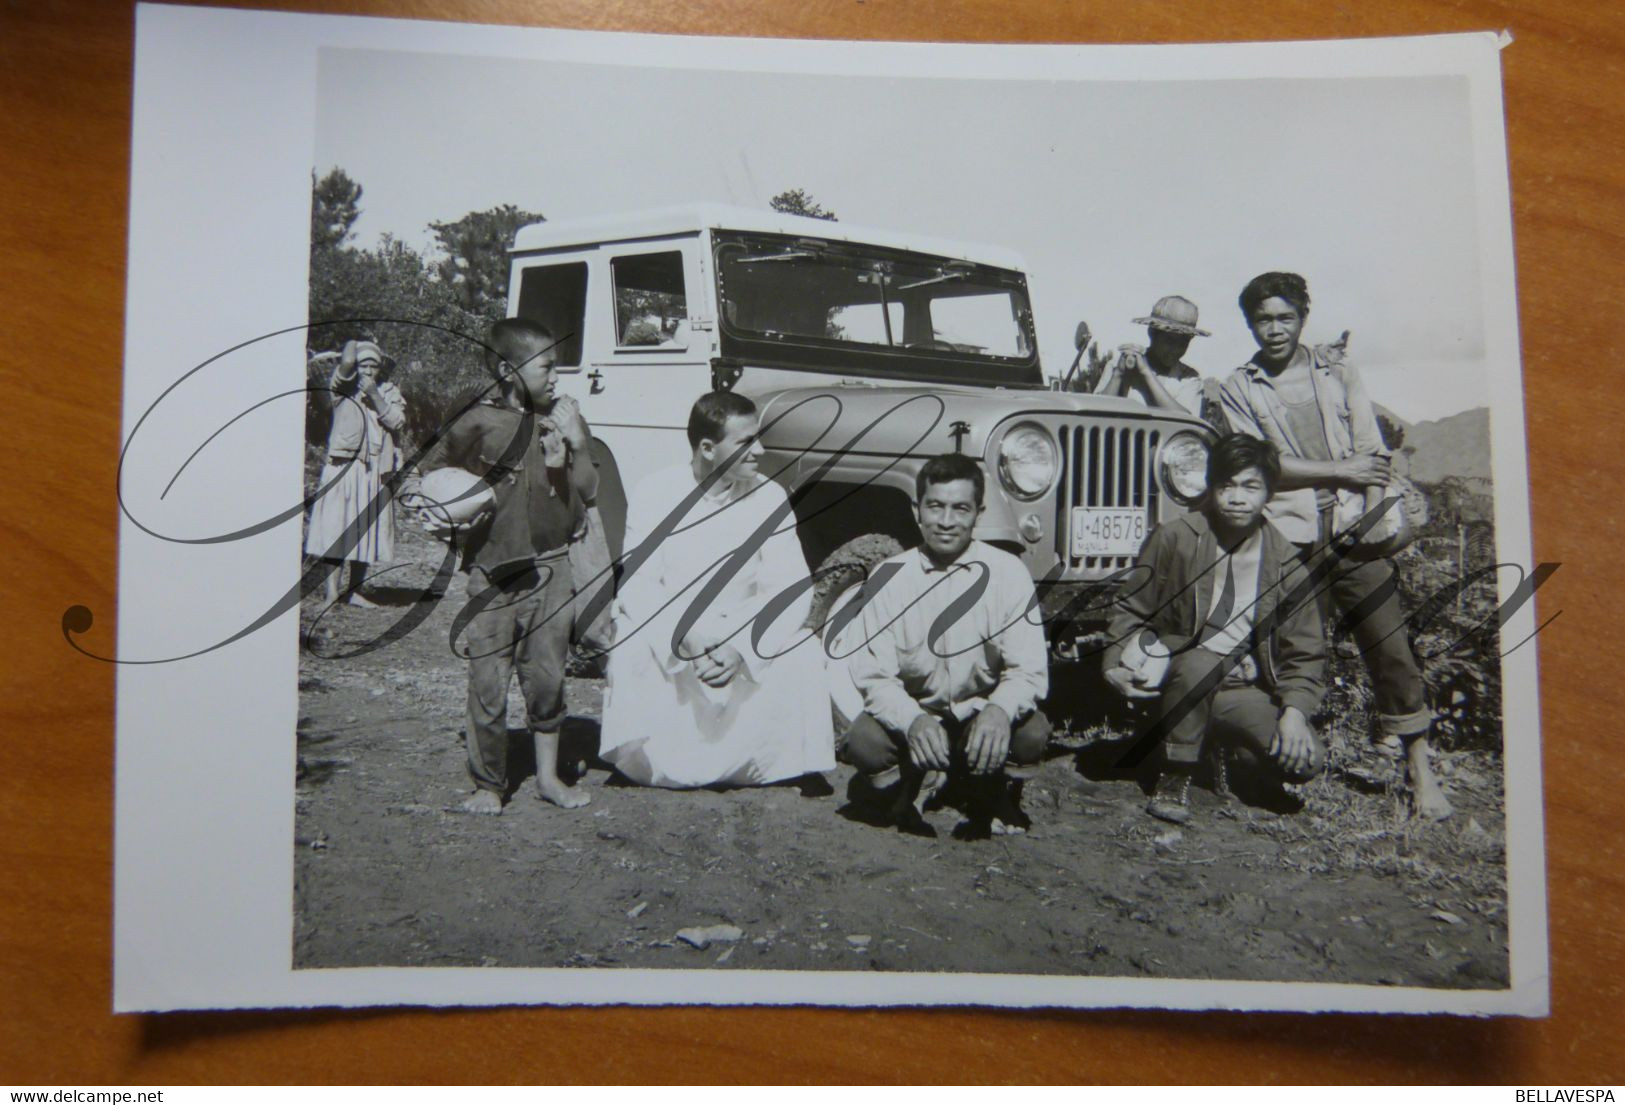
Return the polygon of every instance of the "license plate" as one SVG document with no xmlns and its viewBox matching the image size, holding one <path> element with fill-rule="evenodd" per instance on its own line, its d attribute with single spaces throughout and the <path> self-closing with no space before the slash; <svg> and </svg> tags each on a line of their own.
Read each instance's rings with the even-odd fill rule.
<svg viewBox="0 0 1625 1105">
<path fill-rule="evenodd" d="M 1148 532 L 1147 510 L 1139 509 L 1075 507 L 1072 511 L 1070 536 L 1072 556 L 1136 556 Z"/>
</svg>

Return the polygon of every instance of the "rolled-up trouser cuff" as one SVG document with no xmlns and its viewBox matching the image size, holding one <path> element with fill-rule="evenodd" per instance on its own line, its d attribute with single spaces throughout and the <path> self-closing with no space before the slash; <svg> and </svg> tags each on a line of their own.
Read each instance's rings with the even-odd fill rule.
<svg viewBox="0 0 1625 1105">
<path fill-rule="evenodd" d="M 885 790 L 899 783 L 901 779 L 901 770 L 899 766 L 894 765 L 877 772 L 867 773 L 866 777 L 873 788 L 877 790 Z"/>
<path fill-rule="evenodd" d="M 1378 714 L 1378 727 L 1383 734 L 1402 738 L 1416 736 L 1427 733 L 1433 720 L 1430 710 L 1424 708 L 1408 714 Z"/>
</svg>

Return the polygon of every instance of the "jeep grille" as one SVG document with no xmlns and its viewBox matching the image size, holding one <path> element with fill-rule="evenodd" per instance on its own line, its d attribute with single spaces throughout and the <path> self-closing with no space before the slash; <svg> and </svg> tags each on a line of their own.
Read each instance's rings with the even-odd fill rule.
<svg viewBox="0 0 1625 1105">
<path fill-rule="evenodd" d="M 1161 433 L 1154 429 L 1099 424 L 1063 429 L 1057 434 L 1060 445 L 1060 480 L 1057 497 L 1055 534 L 1057 554 L 1069 569 L 1102 576 L 1133 565 L 1132 556 L 1071 556 L 1071 508 L 1076 507 L 1147 507 L 1150 525 L 1158 521 L 1159 487 L 1154 465 Z"/>
</svg>

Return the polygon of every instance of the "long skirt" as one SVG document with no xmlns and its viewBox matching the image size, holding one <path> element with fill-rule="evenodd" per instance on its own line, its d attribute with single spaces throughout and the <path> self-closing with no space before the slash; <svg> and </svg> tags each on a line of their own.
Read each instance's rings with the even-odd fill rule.
<svg viewBox="0 0 1625 1105">
<path fill-rule="evenodd" d="M 600 754 L 628 778 L 640 784 L 674 788 L 758 785 L 834 769 L 834 748 L 829 699 L 821 651 L 816 641 L 794 649 L 751 673 L 743 671 L 721 691 L 704 685 L 685 664 L 675 673 L 665 670 L 641 639 L 611 651 Z"/>
<path fill-rule="evenodd" d="M 368 564 L 391 561 L 394 557 L 395 527 L 392 502 L 381 498 L 382 476 L 377 467 L 357 461 L 347 464 L 326 463 L 322 471 L 319 487 L 324 488 L 314 504 L 309 519 L 304 548 L 307 555 L 338 560 L 360 561 Z M 343 543 L 334 551 L 335 542 Z"/>
</svg>

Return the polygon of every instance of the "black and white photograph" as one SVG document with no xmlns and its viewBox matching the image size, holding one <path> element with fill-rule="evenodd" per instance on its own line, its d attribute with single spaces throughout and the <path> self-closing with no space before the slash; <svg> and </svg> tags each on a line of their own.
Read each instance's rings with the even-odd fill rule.
<svg viewBox="0 0 1625 1105">
<path fill-rule="evenodd" d="M 130 547 L 192 541 L 186 587 L 212 614 L 185 631 L 161 616 L 182 580 L 130 587 L 146 561 L 126 551 L 119 631 L 176 660 L 120 674 L 120 999 L 140 1007 L 219 1003 L 726 1001 L 1392 1009 L 1540 1013 L 1545 1003 L 1535 603 L 1495 38 L 1239 47 L 1048 48 L 710 41 L 261 16 L 270 53 L 297 54 L 284 123 L 252 153 L 162 131 L 190 85 L 161 64 L 249 17 L 145 9 L 137 113 L 125 498 Z M 187 141 L 225 162 L 264 154 L 276 175 L 217 198 L 194 255 L 227 250 L 257 217 L 267 244 L 230 261 L 273 286 L 206 290 L 231 306 L 176 348 L 142 361 L 140 267 L 143 216 L 190 167 L 156 152 Z M 253 842 L 218 896 L 260 903 L 239 939 L 283 982 L 223 981 L 228 946 L 200 940 L 195 979 L 177 935 L 147 939 L 170 909 L 129 889 L 162 866 L 147 842 L 166 786 L 140 772 L 164 758 L 256 780 L 238 808 L 220 791 L 163 816 Z M 147 739 L 142 719 L 173 695 L 255 711 L 251 737 L 197 755 Z"/>
</svg>

